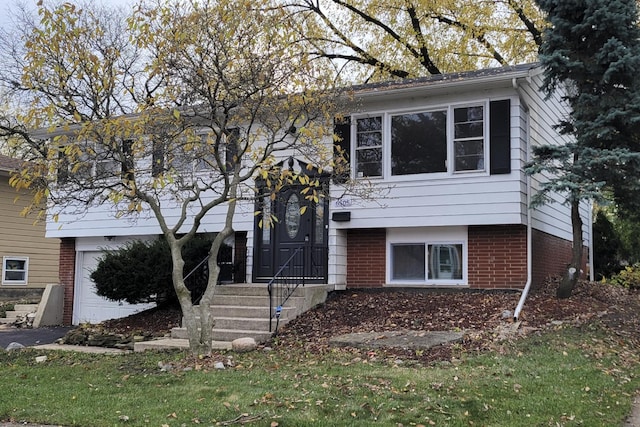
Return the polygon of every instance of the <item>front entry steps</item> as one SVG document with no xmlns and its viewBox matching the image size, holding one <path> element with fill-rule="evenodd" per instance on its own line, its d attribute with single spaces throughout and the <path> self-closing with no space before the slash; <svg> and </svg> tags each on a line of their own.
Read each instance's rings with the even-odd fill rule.
<svg viewBox="0 0 640 427">
<path fill-rule="evenodd" d="M 251 337 L 260 343 L 269 340 L 273 334 L 269 329 L 270 321 L 269 298 L 266 284 L 229 284 L 217 286 L 211 311 L 214 318 L 213 338 L 214 342 L 214 348 L 230 348 L 230 342 L 238 338 Z M 282 326 L 309 309 L 325 301 L 328 293 L 328 285 L 314 285 L 299 286 L 284 306 L 280 317 L 279 326 Z M 135 343 L 135 351 L 142 351 L 152 348 L 188 348 L 188 335 L 185 327 L 179 327 L 172 330 L 170 339 Z M 276 321 L 272 322 L 272 329 L 275 329 Z"/>
<path fill-rule="evenodd" d="M 6 317 L 0 319 L 0 323 L 7 324 L 18 324 L 27 326 L 31 326 L 36 315 L 38 308 L 39 304 L 15 304 L 13 310 L 6 311 Z"/>
</svg>

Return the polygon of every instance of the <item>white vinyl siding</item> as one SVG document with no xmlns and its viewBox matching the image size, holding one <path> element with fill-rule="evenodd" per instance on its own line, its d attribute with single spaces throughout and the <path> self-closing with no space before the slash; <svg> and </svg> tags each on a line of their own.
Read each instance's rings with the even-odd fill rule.
<svg viewBox="0 0 640 427">
<path fill-rule="evenodd" d="M 331 271 L 333 262 L 345 262 L 332 252 L 335 236 L 343 236 L 345 229 L 368 228 L 466 226 L 471 225 L 527 224 L 528 214 L 532 215 L 534 228 L 565 239 L 571 239 L 569 210 L 559 202 L 530 211 L 527 205 L 527 178 L 522 170 L 527 159 L 528 144 L 538 144 L 549 141 L 562 142 L 553 126 L 567 113 L 558 96 L 545 101 L 545 95 L 539 91 L 541 76 L 536 69 L 531 77 L 517 76 L 517 81 L 507 74 L 499 81 L 447 82 L 439 88 L 438 83 L 412 88 L 397 92 L 380 90 L 370 97 L 358 98 L 351 115 L 350 149 L 352 165 L 355 161 L 357 118 L 384 117 L 391 123 L 392 117 L 484 105 L 485 127 L 484 140 L 488 140 L 487 126 L 491 101 L 510 100 L 510 173 L 490 175 L 489 147 L 484 147 L 485 154 L 484 171 L 478 170 L 455 173 L 451 164 L 447 172 L 428 173 L 394 174 L 391 163 L 391 145 L 384 146 L 384 141 L 391 142 L 391 133 L 383 135 L 382 173 L 384 178 L 375 174 L 363 180 L 369 187 L 357 190 L 368 197 L 360 198 L 352 194 L 344 194 L 344 188 L 333 184 L 331 188 L 333 199 L 330 204 L 329 218 L 336 212 L 350 212 L 350 221 L 341 222 L 329 221 Z M 79 217 L 73 214 L 73 209 L 61 214 L 58 222 L 47 222 L 47 237 L 75 237 L 141 235 L 155 235 L 161 233 L 155 219 L 147 213 L 134 218 L 116 218 L 114 210 L 109 204 L 91 208 L 85 216 Z M 252 245 L 255 205 L 250 201 L 240 203 L 233 225 L 236 231 L 248 231 L 248 245 Z M 215 209 L 204 218 L 202 230 L 210 232 L 218 231 L 223 223 L 226 206 Z M 174 223 L 179 213 L 178 206 L 164 203 L 168 224 Z M 335 273 L 339 281 L 344 282 L 345 273 L 341 270 Z M 357 171 L 354 166 L 351 177 L 357 178 Z M 453 155 L 451 150 L 447 155 L 450 164 Z M 325 143 L 333 144 L 329 137 Z"/>
<path fill-rule="evenodd" d="M 535 91 L 542 83 L 542 75 L 536 75 L 530 85 L 522 85 L 522 90 L 527 96 L 527 104 L 529 108 L 529 127 L 530 131 L 529 140 L 531 145 L 541 145 L 551 143 L 563 144 L 569 141 L 568 137 L 559 135 L 554 127 L 560 119 L 565 118 L 569 111 L 567 106 L 561 99 L 561 94 L 557 93 L 549 99 L 545 99 L 544 95 Z M 571 241 L 572 235 L 570 212 L 569 207 L 563 203 L 565 199 L 561 194 L 551 195 L 553 201 L 531 211 L 533 228 L 558 237 Z M 584 222 L 583 233 L 583 239 L 588 242 L 591 238 L 590 233 L 589 214 L 590 204 L 585 202 L 582 206 L 581 213 Z M 540 187 L 540 183 L 547 178 L 543 175 L 532 176 L 532 185 L 534 193 Z"/>
</svg>

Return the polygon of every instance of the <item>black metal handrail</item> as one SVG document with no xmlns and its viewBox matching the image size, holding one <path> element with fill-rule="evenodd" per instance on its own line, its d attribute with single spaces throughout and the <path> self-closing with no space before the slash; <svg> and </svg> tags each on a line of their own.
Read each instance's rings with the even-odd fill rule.
<svg viewBox="0 0 640 427">
<path fill-rule="evenodd" d="M 221 269 L 218 279 L 218 284 L 225 283 L 237 283 L 245 281 L 246 255 L 246 250 L 241 248 L 234 251 L 233 258 L 228 258 L 219 254 L 218 261 L 218 265 Z M 197 293 L 193 296 L 192 303 L 197 305 L 202 297 L 202 293 L 207 284 L 209 275 L 208 262 L 210 255 L 207 255 L 192 269 L 184 277 L 185 284 L 189 290 Z"/>
<path fill-rule="evenodd" d="M 304 262 L 305 246 L 297 248 L 280 268 L 269 282 L 267 286 L 270 304 L 270 314 L 269 331 L 277 334 L 278 325 L 283 306 L 300 285 L 304 285 L 305 279 L 304 266 L 307 264 Z M 295 274 L 295 266 L 302 266 L 302 274 Z M 298 259 L 302 253 L 302 262 L 295 263 L 292 261 Z M 275 317 L 276 323 L 275 329 L 273 329 L 273 321 Z"/>
</svg>

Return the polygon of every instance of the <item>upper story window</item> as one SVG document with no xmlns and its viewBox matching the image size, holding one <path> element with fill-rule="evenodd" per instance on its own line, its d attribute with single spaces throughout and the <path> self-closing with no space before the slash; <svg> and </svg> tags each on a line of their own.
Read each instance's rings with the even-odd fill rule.
<svg viewBox="0 0 640 427">
<path fill-rule="evenodd" d="M 382 130 L 382 116 L 376 116 L 374 117 L 362 118 L 357 120 L 357 132 L 355 154 L 356 162 L 356 173 L 357 177 L 378 177 L 382 176 L 383 141 Z"/>
<path fill-rule="evenodd" d="M 390 112 L 364 117 L 355 116 L 353 121 L 337 120 L 335 124 L 336 143 L 342 152 L 350 153 L 354 178 L 398 176 L 422 174 L 457 174 L 475 172 L 486 172 L 492 174 L 507 174 L 511 172 L 511 104 L 509 99 L 474 103 L 406 112 Z"/>
<path fill-rule="evenodd" d="M 28 265 L 29 257 L 12 257 L 6 256 L 3 257 L 2 276 L 2 285 L 27 285 L 28 269 Z"/>
<path fill-rule="evenodd" d="M 484 170 L 484 106 L 474 106 L 473 107 L 457 108 L 454 109 L 454 133 L 453 137 L 454 169 L 456 172 L 461 171 Z"/>
<path fill-rule="evenodd" d="M 225 170 L 233 168 L 238 160 L 239 129 L 234 128 L 224 132 L 219 138 L 214 134 L 199 134 L 190 140 L 170 148 L 164 147 L 160 141 L 156 143 L 153 153 L 153 173 L 155 177 L 165 170 L 165 162 L 169 167 L 181 172 L 194 173 L 219 170 L 218 157 Z M 166 152 L 166 162 L 164 156 Z"/>
<path fill-rule="evenodd" d="M 391 175 L 399 175 L 442 172 L 447 172 L 447 110 L 441 111 L 414 113 L 391 116 Z"/>
<path fill-rule="evenodd" d="M 63 184 L 72 178 L 82 180 L 102 180 L 117 177 L 132 181 L 134 172 L 133 140 L 124 140 L 119 142 L 115 150 L 102 144 L 90 142 L 82 142 L 72 146 L 60 147 L 58 153 L 58 164 L 57 179 L 59 184 Z"/>
</svg>

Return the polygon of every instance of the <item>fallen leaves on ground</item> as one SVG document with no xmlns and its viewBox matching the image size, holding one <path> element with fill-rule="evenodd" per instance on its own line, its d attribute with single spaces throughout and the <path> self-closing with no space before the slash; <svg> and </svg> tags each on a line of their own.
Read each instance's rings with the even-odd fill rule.
<svg viewBox="0 0 640 427">
<path fill-rule="evenodd" d="M 277 336 L 269 345 L 276 351 L 286 352 L 290 349 L 297 349 L 315 354 L 325 354 L 332 351 L 346 352 L 364 360 L 387 358 L 417 361 L 423 363 L 455 359 L 466 353 L 482 351 L 493 348 L 504 338 L 500 329 L 512 329 L 513 313 L 521 294 L 515 291 L 480 290 L 402 289 L 360 289 L 332 292 L 326 302 L 308 311 L 279 329 Z M 594 282 L 581 281 L 569 299 L 557 299 L 555 295 L 559 279 L 552 279 L 530 292 L 520 316 L 517 330 L 519 334 L 532 333 L 569 325 L 580 325 L 596 319 L 606 324 L 619 339 L 640 343 L 640 294 L 620 287 Z M 351 348 L 336 348 L 329 343 L 330 338 L 338 335 L 361 332 L 383 332 L 400 330 L 425 331 L 466 331 L 463 342 L 443 345 L 427 350 L 392 348 L 378 349 L 374 351 Z M 103 327 L 115 333 L 123 333 L 142 330 L 155 336 L 162 336 L 179 323 L 180 315 L 176 309 L 168 310 L 157 309 L 102 323 Z"/>
<path fill-rule="evenodd" d="M 520 292 L 502 291 L 399 289 L 364 289 L 332 293 L 324 304 L 309 311 L 280 328 L 277 338 L 277 347 L 297 347 L 313 353 L 324 353 L 338 350 L 328 342 L 332 336 L 361 332 L 382 332 L 399 330 L 432 331 L 460 330 L 467 332 L 462 342 L 443 345 L 427 350 L 404 349 L 400 348 L 377 349 L 374 353 L 353 349 L 343 349 L 363 358 L 397 358 L 427 363 L 457 358 L 463 354 L 495 348 L 496 342 L 505 338 L 500 332 L 500 327 L 512 330 L 513 312 L 520 298 Z M 579 283 L 569 299 L 557 299 L 555 295 L 559 279 L 554 279 L 531 291 L 519 318 L 518 334 L 541 331 L 568 324 L 579 325 L 594 319 L 600 319 L 619 333 L 637 341 L 640 336 L 640 330 L 637 315 L 640 311 L 640 295 L 620 287 L 585 281 Z"/>
</svg>

